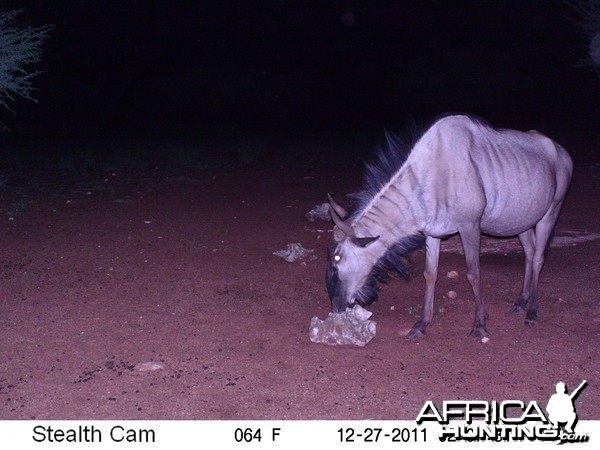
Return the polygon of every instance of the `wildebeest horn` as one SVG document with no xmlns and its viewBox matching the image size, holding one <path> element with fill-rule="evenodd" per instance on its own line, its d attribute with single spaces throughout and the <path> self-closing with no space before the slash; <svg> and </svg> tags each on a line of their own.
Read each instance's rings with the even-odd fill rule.
<svg viewBox="0 0 600 450">
<path fill-rule="evenodd" d="M 334 201 L 330 193 L 327 194 L 328 200 L 330 205 L 340 218 L 344 219 L 348 214 L 346 210 L 341 206 Z"/>
<path fill-rule="evenodd" d="M 341 217 L 340 218 L 338 214 L 333 208 L 331 209 L 330 210 L 330 214 L 332 218 L 332 219 L 337 227 L 345 236 L 350 237 L 354 235 L 354 232 L 351 226 L 343 221 Z M 334 238 L 335 236 L 336 235 L 334 231 Z"/>
</svg>

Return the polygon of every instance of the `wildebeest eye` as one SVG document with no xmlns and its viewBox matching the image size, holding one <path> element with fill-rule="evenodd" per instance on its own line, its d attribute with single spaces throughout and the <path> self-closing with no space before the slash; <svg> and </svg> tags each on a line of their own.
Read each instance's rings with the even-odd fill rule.
<svg viewBox="0 0 600 450">
<path fill-rule="evenodd" d="M 333 261 L 339 262 L 341 260 L 341 256 L 339 255 L 334 255 L 333 259 L 335 260 Z"/>
</svg>

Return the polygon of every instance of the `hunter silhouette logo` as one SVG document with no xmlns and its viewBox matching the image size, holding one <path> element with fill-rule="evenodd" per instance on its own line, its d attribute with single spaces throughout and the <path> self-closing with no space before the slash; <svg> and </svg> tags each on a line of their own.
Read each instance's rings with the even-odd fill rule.
<svg viewBox="0 0 600 450">
<path fill-rule="evenodd" d="M 552 395 L 546 408 L 548 414 L 548 418 L 555 428 L 559 428 L 561 423 L 564 424 L 564 431 L 569 434 L 574 434 L 573 428 L 577 420 L 577 416 L 574 404 L 574 401 L 581 391 L 587 384 L 587 380 L 583 380 L 582 382 L 571 394 L 567 394 L 567 389 L 564 382 L 557 383 L 556 388 L 556 393 Z"/>
<path fill-rule="evenodd" d="M 551 396 L 546 407 L 546 415 L 535 400 L 524 402 L 520 400 L 506 400 L 501 402 L 480 400 L 454 400 L 444 401 L 439 409 L 431 400 L 425 403 L 416 419 L 417 425 L 430 420 L 443 426 L 438 436 L 440 442 L 451 441 L 521 441 L 526 440 L 557 441 L 561 443 L 589 442 L 589 434 L 576 434 L 573 430 L 578 419 L 574 403 L 576 399 L 588 382 L 584 380 L 569 394 L 563 381 L 556 383 L 556 393 Z"/>
</svg>

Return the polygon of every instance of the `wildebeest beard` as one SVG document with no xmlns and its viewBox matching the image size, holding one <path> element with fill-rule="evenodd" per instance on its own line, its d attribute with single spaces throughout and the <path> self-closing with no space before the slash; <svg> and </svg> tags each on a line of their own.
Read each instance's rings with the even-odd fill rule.
<svg viewBox="0 0 600 450">
<path fill-rule="evenodd" d="M 366 306 L 371 304 L 377 300 L 380 288 L 378 283 L 387 283 L 391 278 L 391 271 L 397 271 L 406 281 L 411 277 L 407 267 L 409 255 L 414 251 L 423 247 L 425 242 L 424 234 L 418 234 L 405 237 L 389 248 L 385 255 L 379 259 L 372 269 L 364 284 L 354 295 L 356 303 L 362 306 Z M 326 283 L 330 299 L 334 298 L 337 290 L 341 287 L 337 269 L 333 264 L 331 256 L 337 244 L 331 243 L 329 255 L 329 264 L 326 276 Z"/>
</svg>

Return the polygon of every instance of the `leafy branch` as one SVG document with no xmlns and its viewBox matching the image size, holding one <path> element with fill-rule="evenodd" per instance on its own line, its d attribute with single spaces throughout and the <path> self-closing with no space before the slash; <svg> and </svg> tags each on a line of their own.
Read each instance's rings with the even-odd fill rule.
<svg viewBox="0 0 600 450">
<path fill-rule="evenodd" d="M 42 45 L 52 27 L 50 26 L 20 28 L 12 25 L 15 19 L 21 11 L 16 10 L 8 12 L 0 13 L 0 105 L 13 113 L 9 103 L 15 102 L 18 97 L 24 98 L 36 102 L 32 94 L 35 89 L 32 85 L 32 78 L 39 74 L 39 71 L 29 71 L 28 66 L 41 61 Z"/>
</svg>

